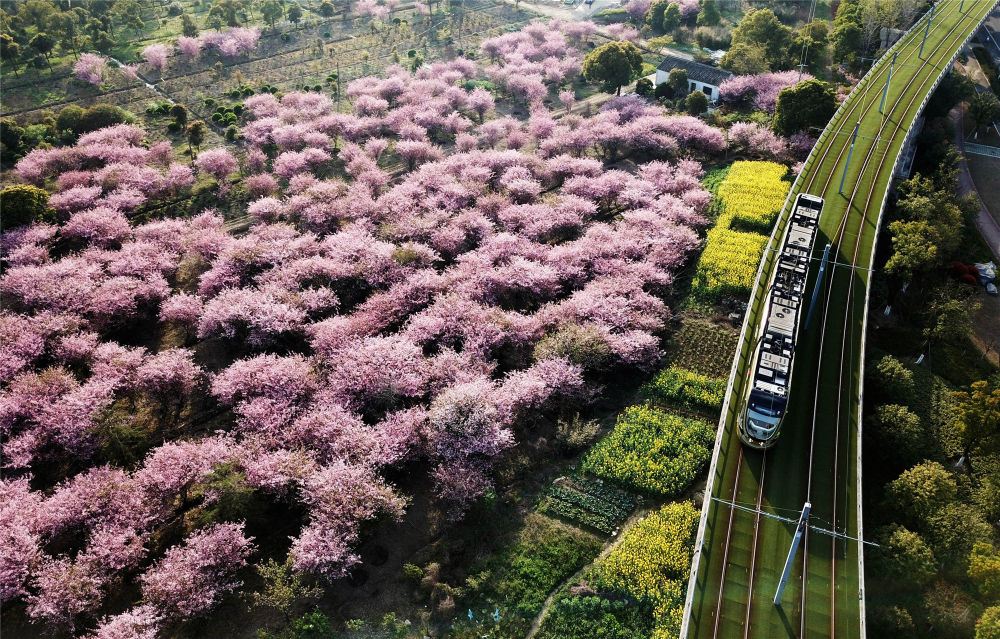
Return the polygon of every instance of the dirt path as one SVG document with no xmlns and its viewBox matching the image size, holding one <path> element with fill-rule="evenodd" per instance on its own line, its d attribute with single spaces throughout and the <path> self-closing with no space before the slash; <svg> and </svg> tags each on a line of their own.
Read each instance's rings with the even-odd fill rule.
<svg viewBox="0 0 1000 639">
<path fill-rule="evenodd" d="M 533 621 L 524 639 L 533 639 L 545 618 L 555 598 L 565 587 L 574 583 L 584 574 L 593 567 L 603 561 L 613 550 L 619 546 L 624 538 L 624 532 L 647 515 L 654 507 L 642 506 L 622 524 L 618 533 L 612 541 L 605 546 L 597 557 L 568 578 L 552 591 L 545 601 L 540 611 Z"/>
</svg>

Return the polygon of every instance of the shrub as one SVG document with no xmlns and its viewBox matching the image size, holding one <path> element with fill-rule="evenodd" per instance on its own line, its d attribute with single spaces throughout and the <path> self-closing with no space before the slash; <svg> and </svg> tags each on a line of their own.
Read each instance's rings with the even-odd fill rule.
<svg viewBox="0 0 1000 639">
<path fill-rule="evenodd" d="M 3 213 L 0 222 L 3 231 L 35 222 L 43 222 L 52 223 L 57 222 L 54 209 L 48 206 L 49 196 L 45 190 L 29 185 L 11 185 L 0 190 L 0 209 Z"/>
<path fill-rule="evenodd" d="M 537 361 L 556 358 L 565 358 L 587 370 L 600 370 L 606 368 L 612 360 L 613 355 L 609 346 L 602 333 L 595 327 L 572 323 L 566 325 L 539 341 L 534 350 L 534 356 Z"/>
<path fill-rule="evenodd" d="M 714 428 L 701 420 L 683 418 L 646 406 L 634 406 L 625 410 L 620 416 L 613 432 L 593 447 L 582 463 L 584 469 L 595 474 L 648 492 L 671 496 L 679 494 L 687 488 L 710 457 Z"/>
</svg>

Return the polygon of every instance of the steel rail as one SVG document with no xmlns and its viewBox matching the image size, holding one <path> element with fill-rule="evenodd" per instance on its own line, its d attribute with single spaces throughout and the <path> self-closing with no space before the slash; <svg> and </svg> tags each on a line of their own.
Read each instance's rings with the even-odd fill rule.
<svg viewBox="0 0 1000 639">
<path fill-rule="evenodd" d="M 722 615 L 722 608 L 723 600 L 722 593 L 725 583 L 725 575 L 727 570 L 733 519 L 736 511 L 734 509 L 730 511 L 728 521 L 727 534 L 722 566 L 722 574 L 720 579 L 712 639 L 718 639 L 719 626 Z M 741 472 L 744 457 L 742 445 L 739 450 L 735 478 L 733 483 L 732 496 L 732 500 L 735 501 L 739 485 L 739 479 Z"/>
</svg>

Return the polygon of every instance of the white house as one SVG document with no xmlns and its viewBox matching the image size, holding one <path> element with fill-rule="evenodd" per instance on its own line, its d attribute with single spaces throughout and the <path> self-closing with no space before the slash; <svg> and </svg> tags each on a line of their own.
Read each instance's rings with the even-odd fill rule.
<svg viewBox="0 0 1000 639">
<path fill-rule="evenodd" d="M 656 85 L 666 82 L 672 69 L 678 68 L 687 71 L 689 80 L 688 92 L 703 91 L 712 103 L 719 99 L 719 85 L 734 74 L 722 69 L 676 56 L 669 55 L 661 62 L 656 71 L 655 78 Z"/>
</svg>

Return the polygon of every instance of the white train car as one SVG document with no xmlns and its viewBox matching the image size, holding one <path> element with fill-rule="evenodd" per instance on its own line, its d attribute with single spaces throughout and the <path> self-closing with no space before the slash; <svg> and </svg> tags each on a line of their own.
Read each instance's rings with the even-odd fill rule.
<svg viewBox="0 0 1000 639">
<path fill-rule="evenodd" d="M 779 436 L 786 412 L 793 371 L 795 344 L 799 325 L 806 309 L 806 288 L 812 251 L 824 202 L 822 198 L 807 194 L 799 194 L 796 198 L 790 221 L 783 237 L 779 256 L 768 285 L 763 321 L 759 326 L 749 373 L 750 379 L 743 396 L 743 406 L 738 419 L 739 436 L 745 445 L 756 449 L 765 449 L 773 446 Z"/>
</svg>

